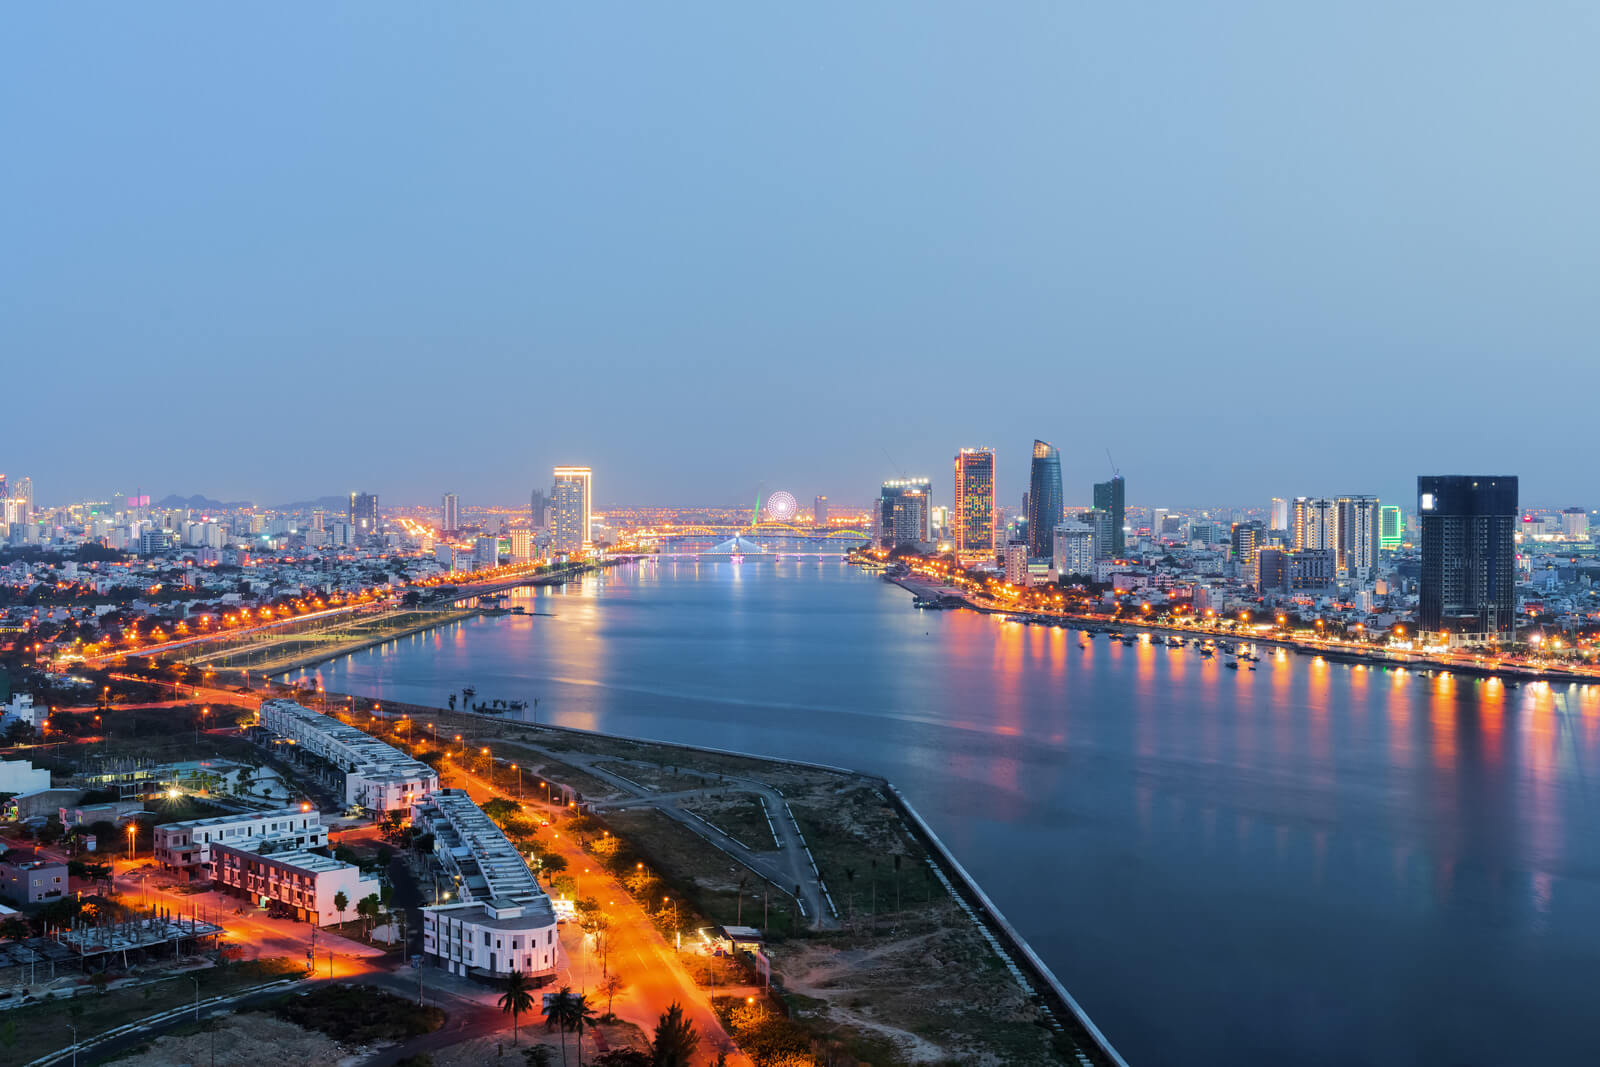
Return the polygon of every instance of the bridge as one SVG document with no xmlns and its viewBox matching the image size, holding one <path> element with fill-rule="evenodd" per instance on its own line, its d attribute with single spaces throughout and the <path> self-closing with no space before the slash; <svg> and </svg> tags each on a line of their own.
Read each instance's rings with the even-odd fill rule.
<svg viewBox="0 0 1600 1067">
<path fill-rule="evenodd" d="M 710 549 L 736 538 L 751 544 L 775 558 L 843 556 L 849 549 L 871 539 L 871 535 L 855 529 L 821 526 L 801 526 L 789 523 L 769 520 L 745 525 L 673 525 L 635 531 L 631 538 L 635 544 L 657 546 L 661 556 L 699 557 Z M 691 548 L 693 542 L 706 542 L 705 548 Z"/>
</svg>

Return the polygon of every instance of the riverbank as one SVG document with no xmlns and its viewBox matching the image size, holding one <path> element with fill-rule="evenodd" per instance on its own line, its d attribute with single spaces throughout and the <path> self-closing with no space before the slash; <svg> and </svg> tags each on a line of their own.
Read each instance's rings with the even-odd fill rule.
<svg viewBox="0 0 1600 1067">
<path fill-rule="evenodd" d="M 495 778 L 535 797 L 569 798 L 632 848 L 711 924 L 767 925 L 771 900 L 767 948 L 776 982 L 795 1022 L 875 1063 L 1058 1063 L 1120 1067 L 1124 1063 L 1059 982 L 899 792 L 880 777 L 811 762 L 529 723 L 492 715 L 327 693 L 311 698 L 333 711 L 346 701 L 365 708 L 355 723 L 394 742 L 408 738 L 437 757 L 493 759 Z M 813 871 L 832 915 L 792 906 L 799 875 L 780 875 L 781 865 L 797 860 Z M 754 878 L 729 873 L 731 863 Z"/>
<path fill-rule="evenodd" d="M 1401 650 L 1365 648 L 1322 641 L 1302 641 L 1291 638 L 1156 623 L 1124 617 L 1057 612 L 1020 612 L 998 604 L 986 603 L 955 587 L 935 584 L 910 576 L 885 576 L 884 580 L 911 592 L 921 607 L 926 602 L 938 602 L 941 607 L 960 602 L 960 607 L 984 614 L 1004 616 L 1027 625 L 1061 626 L 1095 633 L 1132 632 L 1238 642 L 1281 648 L 1302 655 L 1317 656 L 1329 661 L 1487 678 L 1495 678 L 1508 683 L 1537 682 L 1600 684 L 1600 672 L 1588 673 L 1552 667 L 1486 663 L 1472 656 L 1441 656 Z"/>
</svg>

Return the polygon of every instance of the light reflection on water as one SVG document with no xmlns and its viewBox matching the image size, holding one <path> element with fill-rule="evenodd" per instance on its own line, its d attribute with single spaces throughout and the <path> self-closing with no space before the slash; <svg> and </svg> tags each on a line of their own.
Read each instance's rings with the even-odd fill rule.
<svg viewBox="0 0 1600 1067">
<path fill-rule="evenodd" d="M 1133 1063 L 1493 1063 L 1487 1050 L 1516 1048 L 1526 1063 L 1586 1061 L 1585 988 L 1600 957 L 1600 871 L 1592 790 L 1600 732 L 1600 689 L 1551 689 L 1354 667 L 1265 649 L 1257 670 L 1229 670 L 1189 648 L 1118 644 L 956 612 L 914 612 L 904 592 L 834 563 L 699 564 L 659 561 L 552 590 L 522 591 L 512 602 L 557 616 L 480 618 L 363 653 L 314 672 L 330 688 L 442 705 L 449 690 L 472 684 L 481 698 L 538 699 L 541 721 L 852 765 L 888 775 L 901 786 Z"/>
</svg>

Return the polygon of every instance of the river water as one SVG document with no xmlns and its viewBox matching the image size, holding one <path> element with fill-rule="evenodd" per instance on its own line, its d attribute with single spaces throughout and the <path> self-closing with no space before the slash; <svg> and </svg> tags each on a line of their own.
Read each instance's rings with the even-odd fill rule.
<svg viewBox="0 0 1600 1067">
<path fill-rule="evenodd" d="M 893 779 L 1135 1067 L 1159 1064 L 1408 1064 L 1589 1063 L 1598 1059 L 1588 983 L 1600 966 L 1600 859 L 1595 791 L 1600 755 L 1600 689 L 1434 678 L 1266 652 L 1257 672 L 1231 670 L 1191 649 L 1121 645 L 966 612 L 917 612 L 907 592 L 836 561 L 742 564 L 655 560 L 516 596 L 532 615 L 478 618 L 304 671 L 333 689 L 443 706 L 448 692 L 473 684 L 480 698 L 537 699 L 540 722 L 839 764 Z"/>
</svg>

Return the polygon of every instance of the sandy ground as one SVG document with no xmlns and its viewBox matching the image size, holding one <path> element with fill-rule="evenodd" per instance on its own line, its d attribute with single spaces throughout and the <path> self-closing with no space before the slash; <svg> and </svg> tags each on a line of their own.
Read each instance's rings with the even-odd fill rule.
<svg viewBox="0 0 1600 1067">
<path fill-rule="evenodd" d="M 265 1063 L 285 1064 L 352 1065 L 361 1062 L 373 1052 L 367 1047 L 345 1048 L 326 1036 L 262 1014 L 248 1013 L 219 1019 L 214 1034 L 215 1064 L 219 1067 L 258 1067 Z M 213 1033 L 203 1032 L 186 1036 L 164 1036 L 157 1039 L 149 1051 L 114 1061 L 124 1067 L 204 1067 L 212 1063 Z"/>
</svg>

